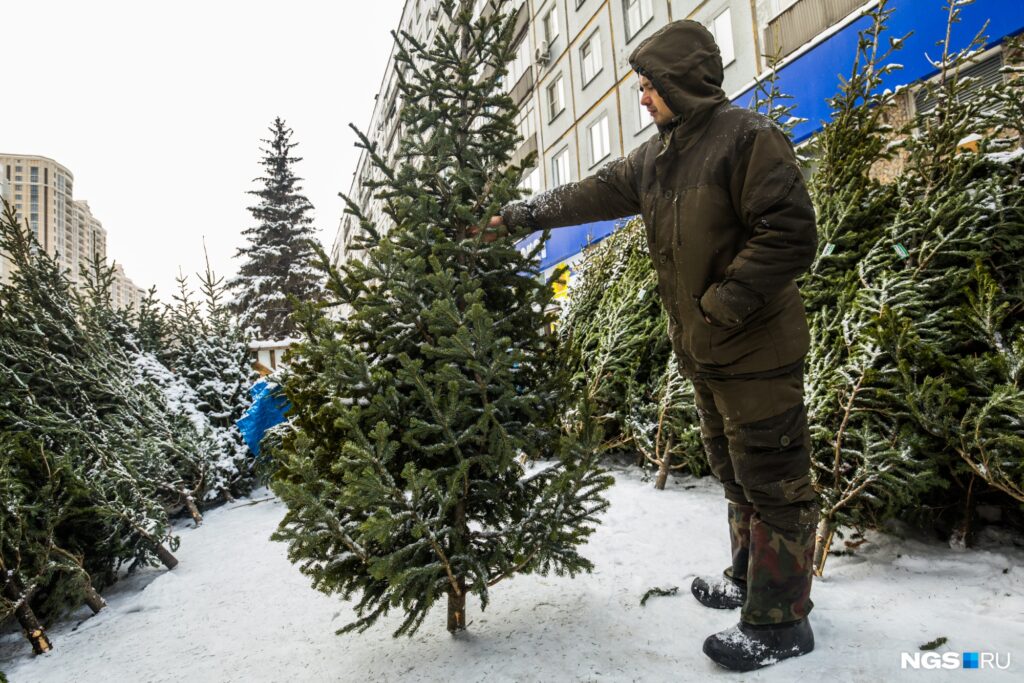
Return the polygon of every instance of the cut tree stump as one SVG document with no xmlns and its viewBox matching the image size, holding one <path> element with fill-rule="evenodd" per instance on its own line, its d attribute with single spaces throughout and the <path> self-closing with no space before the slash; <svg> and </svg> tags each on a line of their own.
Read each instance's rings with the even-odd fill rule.
<svg viewBox="0 0 1024 683">
<path fill-rule="evenodd" d="M 99 613 L 106 605 L 104 598 L 96 591 L 90 583 L 85 587 L 85 601 L 94 614 Z"/>
<path fill-rule="evenodd" d="M 43 654 L 52 650 L 52 644 L 45 631 L 29 604 L 29 597 L 19 585 L 16 578 L 9 574 L 4 583 L 3 592 L 5 596 L 15 604 L 15 615 L 36 655 Z"/>
<path fill-rule="evenodd" d="M 184 499 L 187 508 L 197 527 L 201 526 L 203 522 L 203 518 L 191 495 L 186 495 Z"/>
<path fill-rule="evenodd" d="M 458 588 L 457 593 L 454 586 L 449 586 L 448 591 L 448 613 L 447 630 L 453 634 L 466 628 L 465 618 L 466 598 L 466 589 L 464 577 L 458 577 L 456 581 Z"/>
</svg>

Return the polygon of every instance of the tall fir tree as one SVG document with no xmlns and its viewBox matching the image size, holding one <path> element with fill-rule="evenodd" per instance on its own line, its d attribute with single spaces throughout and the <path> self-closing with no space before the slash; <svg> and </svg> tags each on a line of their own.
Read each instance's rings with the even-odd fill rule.
<svg viewBox="0 0 1024 683">
<path fill-rule="evenodd" d="M 396 37 L 402 133 L 394 165 L 365 136 L 358 134 L 382 180 L 373 186 L 391 224 L 386 232 L 350 201 L 349 208 L 360 220 L 364 261 L 349 261 L 330 280 L 335 303 L 350 305 L 350 317 L 336 321 L 310 306 L 303 319 L 304 341 L 294 348 L 283 386 L 292 404 L 291 426 L 275 455 L 280 464 L 272 486 L 290 508 L 274 537 L 289 543 L 289 556 L 321 591 L 356 597 L 357 619 L 342 630 L 365 629 L 394 607 L 405 614 L 394 635 L 414 633 L 437 601 L 447 602 L 447 630 L 457 633 L 467 625 L 467 595 L 475 594 L 486 609 L 492 586 L 519 573 L 578 573 L 592 566 L 578 551 L 606 504 L 599 494 L 612 482 L 595 467 L 595 439 L 585 406 L 570 430 L 560 424 L 570 398 L 552 337 L 544 336 L 552 290 L 540 279 L 536 250 L 524 255 L 507 239 L 489 243 L 473 236 L 503 204 L 518 197 L 522 166 L 508 166 L 517 142 L 513 103 L 501 86 L 511 52 L 515 19 L 499 11 L 474 18 L 472 0 L 441 0 L 441 26 L 428 46 L 405 34 Z M 549 458 L 548 462 L 526 468 L 523 458 Z"/>
<path fill-rule="evenodd" d="M 298 328 L 291 318 L 295 301 L 320 300 L 324 280 L 314 264 L 316 239 L 310 215 L 314 207 L 304 195 L 293 167 L 302 159 L 291 154 L 297 143 L 291 141 L 293 132 L 279 116 L 270 127 L 271 138 L 262 140 L 266 147 L 262 147 L 264 175 L 256 179 L 263 187 L 248 192 L 259 199 L 257 204 L 248 208 L 257 224 L 243 231 L 248 241 L 235 255 L 243 261 L 238 274 L 229 284 L 235 295 L 230 308 L 253 327 L 259 339 L 281 339 L 294 337 Z"/>
</svg>

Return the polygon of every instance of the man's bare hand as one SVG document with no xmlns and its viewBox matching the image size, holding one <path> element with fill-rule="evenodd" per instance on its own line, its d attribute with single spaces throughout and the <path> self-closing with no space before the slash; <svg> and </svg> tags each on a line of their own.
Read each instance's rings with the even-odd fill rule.
<svg viewBox="0 0 1024 683">
<path fill-rule="evenodd" d="M 482 241 L 486 243 L 491 243 L 500 237 L 507 236 L 509 232 L 501 216 L 498 215 L 491 218 L 481 237 Z M 480 230 L 475 226 L 470 226 L 467 231 L 468 237 L 475 237 L 480 234 Z"/>
</svg>

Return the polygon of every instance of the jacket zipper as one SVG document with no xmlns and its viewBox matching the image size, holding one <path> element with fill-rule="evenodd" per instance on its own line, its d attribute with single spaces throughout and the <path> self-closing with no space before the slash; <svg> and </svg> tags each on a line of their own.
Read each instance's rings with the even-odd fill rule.
<svg viewBox="0 0 1024 683">
<path fill-rule="evenodd" d="M 682 246 L 682 237 L 679 222 L 678 197 L 678 193 L 674 193 L 673 200 L 674 228 L 677 246 Z"/>
</svg>

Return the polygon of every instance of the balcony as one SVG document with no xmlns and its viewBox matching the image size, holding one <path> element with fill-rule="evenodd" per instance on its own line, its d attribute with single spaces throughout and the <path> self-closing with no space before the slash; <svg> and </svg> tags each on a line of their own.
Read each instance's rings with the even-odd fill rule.
<svg viewBox="0 0 1024 683">
<path fill-rule="evenodd" d="M 764 31 L 764 54 L 770 60 L 784 58 L 865 4 L 865 0 L 800 0 L 770 21 Z"/>
<path fill-rule="evenodd" d="M 510 165 L 518 165 L 528 156 L 538 150 L 538 143 L 536 134 L 532 134 L 523 142 L 510 159 Z"/>
<path fill-rule="evenodd" d="M 510 96 L 517 107 L 521 106 L 522 102 L 530 95 L 534 86 L 533 66 L 529 65 L 516 83 L 509 92 Z"/>
</svg>

